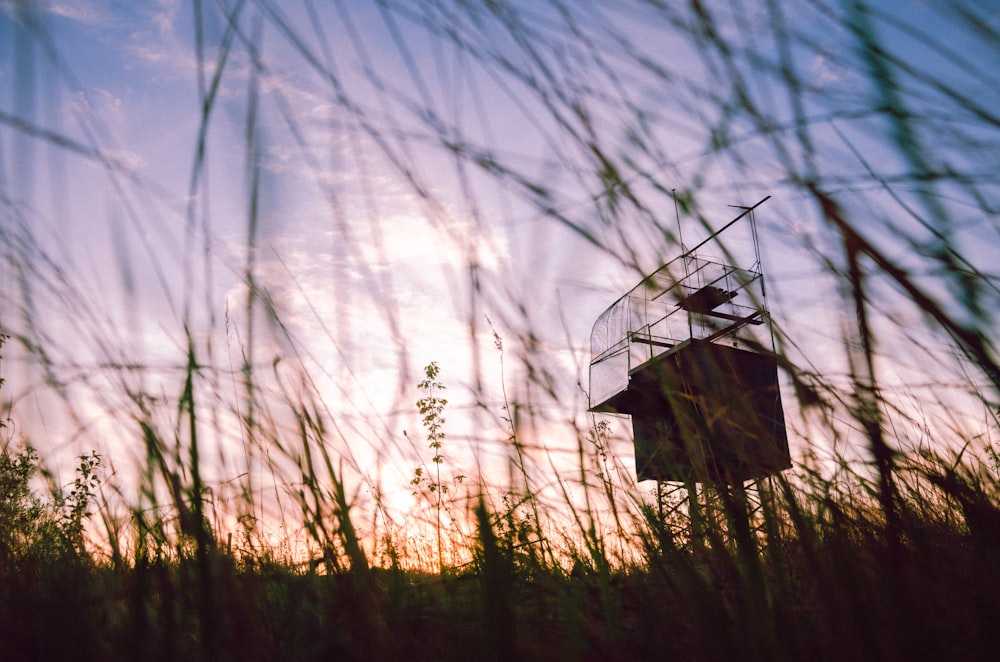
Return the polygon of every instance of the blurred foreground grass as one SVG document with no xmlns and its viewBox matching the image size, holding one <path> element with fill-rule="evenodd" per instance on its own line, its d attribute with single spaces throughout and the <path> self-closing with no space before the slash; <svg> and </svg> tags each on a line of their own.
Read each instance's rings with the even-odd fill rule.
<svg viewBox="0 0 1000 662">
<path fill-rule="evenodd" d="M 640 656 L 693 659 L 990 659 L 995 652 L 993 617 L 1000 605 L 1000 513 L 994 505 L 996 484 L 937 473 L 918 491 L 900 496 L 891 531 L 870 486 L 790 485 L 781 481 L 754 512 L 744 495 L 715 495 L 698 532 L 666 522 L 650 510 L 631 541 L 643 558 L 623 565 L 597 545 L 553 562 L 505 533 L 488 511 L 480 510 L 478 534 L 454 543 L 468 546 L 473 562 L 437 573 L 369 565 L 362 553 L 347 563 L 336 549 L 312 565 L 297 563 L 271 550 L 237 551 L 210 536 L 182 535 L 159 541 L 151 532 L 130 531 L 142 541 L 124 556 L 112 559 L 67 545 L 59 527 L 38 526 L 51 510 L 33 511 L 33 523 L 20 522 L 7 490 L 12 466 L 9 448 L 2 467 L 4 544 L 0 558 L 0 630 L 6 659 L 630 659 Z M 335 535 L 349 548 L 344 518 Z M 144 522 L 152 531 L 162 524 Z"/>
<path fill-rule="evenodd" d="M 0 125 L 19 166 L 1 172 L 3 281 L 0 321 L 19 369 L 5 390 L 0 483 L 0 659 L 761 659 L 994 659 L 1000 598 L 1000 471 L 997 423 L 1000 382 L 996 350 L 1000 72 L 995 12 L 974 3 L 921 3 L 907 15 L 858 1 L 626 3 L 615 11 L 557 3 L 378 3 L 368 10 L 303 2 L 290 17 L 275 2 L 190 3 L 192 43 L 178 47 L 198 85 L 187 173 L 169 195 L 124 157 L 82 100 L 68 129 L 32 105 L 41 79 L 77 88 L 72 65 L 42 20 L 55 5 L 0 4 L 14 54 Z M 782 201 L 768 228 L 777 343 L 796 467 L 771 481 L 650 495 L 615 455 L 628 431 L 583 412 L 584 335 L 551 306 L 552 271 L 579 278 L 585 261 L 627 283 L 681 251 L 686 236 L 711 229 L 719 201 L 764 190 Z M 107 176 L 111 248 L 93 252 L 62 244 L 60 195 L 31 197 L 33 151 L 53 158 L 50 189 L 59 193 L 65 158 Z M 414 388 L 415 344 L 469 337 L 470 374 L 455 377 L 474 413 L 468 439 L 487 460 L 444 437 L 449 406 L 435 372 Z M 426 442 L 395 428 L 352 397 L 366 359 L 391 375 L 396 407 L 423 418 Z M 408 193 L 433 242 L 412 266 L 390 263 L 385 216 L 402 213 L 385 200 Z M 331 247 L 289 266 L 298 244 L 279 241 L 298 208 L 282 205 L 282 185 L 299 195 L 309 178 L 323 230 L 302 242 Z M 417 287 L 427 258 L 455 261 L 448 275 L 457 332 L 433 316 L 445 304 Z M 206 174 L 217 151 L 244 159 L 241 185 Z M 482 346 L 499 350 L 502 397 L 489 389 Z M 212 142 L 226 110 L 243 142 Z M 323 168 L 315 145 L 334 151 L 336 167 Z M 390 503 L 402 490 L 414 496 L 407 513 Z M 61 480 L 68 453 L 75 457 L 75 480 Z M 336 347 L 335 359 L 315 358 L 322 345 Z M 320 279 L 307 269 L 314 261 L 330 268 Z"/>
</svg>

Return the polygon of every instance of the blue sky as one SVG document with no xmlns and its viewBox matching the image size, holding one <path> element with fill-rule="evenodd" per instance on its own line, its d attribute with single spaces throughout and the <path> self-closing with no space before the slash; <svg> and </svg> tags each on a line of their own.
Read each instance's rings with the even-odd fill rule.
<svg viewBox="0 0 1000 662">
<path fill-rule="evenodd" d="M 720 36 L 735 47 L 729 62 L 686 10 L 589 3 L 567 10 L 585 38 L 571 35 L 558 8 L 523 2 L 493 16 L 482 7 L 447 17 L 431 3 L 162 2 L 0 2 L 0 163 L 5 261 L 0 270 L 0 321 L 24 342 L 9 344 L 3 366 L 20 431 L 52 454 L 96 443 L 117 458 L 132 457 L 128 387 L 176 398 L 189 328 L 204 361 L 219 370 L 204 383 L 228 404 L 244 357 L 252 362 L 261 385 L 279 394 L 305 373 L 343 435 L 337 449 L 361 472 L 386 471 L 385 482 L 403 485 L 422 449 L 412 405 L 422 366 L 437 360 L 450 389 L 456 464 L 505 464 L 501 374 L 489 318 L 504 341 L 507 394 L 535 414 L 525 432 L 539 452 L 574 448 L 577 428 L 589 426 L 585 396 L 590 325 L 607 305 L 677 251 L 671 189 L 691 192 L 707 222 L 719 226 L 734 215 L 731 206 L 774 196 L 759 212 L 772 313 L 793 343 L 792 358 L 837 383 L 844 382 L 844 309 L 825 259 L 839 260 L 838 240 L 791 172 L 814 173 L 868 234 L 945 302 L 954 294 L 918 246 L 934 235 L 933 198 L 956 220 L 954 242 L 978 268 L 995 274 L 1000 254 L 996 234 L 997 126 L 974 110 L 997 107 L 997 10 L 959 3 L 978 15 L 983 33 L 953 9 L 923 2 L 876 3 L 872 20 L 896 68 L 907 108 L 922 116 L 920 140 L 934 167 L 950 168 L 969 177 L 914 186 L 905 151 L 865 73 L 856 37 L 838 21 L 840 2 L 782 3 L 785 34 L 766 3 L 709 3 Z M 888 283 L 879 285 L 886 337 L 915 340 L 883 344 L 886 381 L 914 385 L 942 374 L 914 359 L 923 341 L 947 360 L 951 355 L 943 341 Z M 609 205 L 598 152 L 615 163 L 641 205 Z M 231 421 L 219 425 L 219 479 L 239 472 L 237 435 Z M 804 85 L 799 109 L 792 103 L 779 66 L 787 54 Z M 796 138 L 796 111 L 806 116 L 813 154 Z M 248 269 L 265 297 L 247 308 Z M 200 109 L 222 62 L 207 125 Z M 686 215 L 684 237 L 689 245 L 705 230 Z M 627 423 L 616 421 L 620 453 L 628 462 Z M 229 34 L 224 14 L 238 7 L 237 31 Z M 201 8 L 202 60 L 198 58 L 196 7 Z M 208 126 L 201 159 L 198 129 Z M 913 28 L 934 36 L 932 48 Z M 447 41 L 450 27 L 464 47 Z"/>
</svg>

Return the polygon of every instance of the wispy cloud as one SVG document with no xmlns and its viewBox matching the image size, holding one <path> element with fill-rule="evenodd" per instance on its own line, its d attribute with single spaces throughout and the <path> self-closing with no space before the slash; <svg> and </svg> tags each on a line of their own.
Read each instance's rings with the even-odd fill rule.
<svg viewBox="0 0 1000 662">
<path fill-rule="evenodd" d="M 37 3 L 36 8 L 46 11 L 50 14 L 81 23 L 88 26 L 95 27 L 107 26 L 115 22 L 115 12 L 110 2 L 103 0 L 73 0 L 68 2 L 60 1 L 45 3 Z"/>
</svg>

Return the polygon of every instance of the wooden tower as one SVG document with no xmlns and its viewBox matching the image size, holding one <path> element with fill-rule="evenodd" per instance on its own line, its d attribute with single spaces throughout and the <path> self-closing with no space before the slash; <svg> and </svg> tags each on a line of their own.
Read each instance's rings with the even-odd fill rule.
<svg viewBox="0 0 1000 662">
<path fill-rule="evenodd" d="M 637 479 L 691 483 L 733 484 L 771 475 L 791 466 L 769 316 L 753 211 L 769 198 L 762 199 L 705 240 L 647 276 L 611 306 L 597 319 L 591 335 L 590 394 L 591 411 L 627 414 L 632 418 Z M 750 223 L 754 260 L 747 269 L 697 255 L 696 251 L 717 240 L 720 233 L 741 221 Z"/>
</svg>

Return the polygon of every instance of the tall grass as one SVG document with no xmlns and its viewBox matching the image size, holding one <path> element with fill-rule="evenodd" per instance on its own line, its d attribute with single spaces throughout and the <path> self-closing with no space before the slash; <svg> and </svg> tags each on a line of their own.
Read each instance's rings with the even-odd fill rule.
<svg viewBox="0 0 1000 662">
<path fill-rule="evenodd" d="M 996 16 L 966 3 L 928 4 L 903 17 L 863 2 L 628 4 L 609 8 L 527 3 L 377 3 L 370 9 L 258 2 L 186 4 L 181 47 L 197 95 L 184 177 L 132 166 L 101 117 L 88 111 L 99 91 L 80 81 L 53 8 L 20 2 L 2 9 L 8 75 L 0 98 L 2 297 L 4 423 L 0 473 L 0 640 L 9 658 L 324 659 L 622 659 L 649 656 L 694 659 L 980 659 L 995 650 L 992 617 L 1000 606 L 997 315 L 997 76 Z M 779 476 L 739 485 L 651 486 L 633 480 L 628 422 L 586 414 L 587 323 L 633 281 L 716 227 L 727 205 L 774 193 L 762 234 L 795 467 Z M 84 239 L 55 191 L 93 185 L 95 169 L 107 184 L 111 238 Z M 81 100 L 63 125 L 35 103 L 52 89 L 70 90 Z M 439 287 L 427 269 L 396 259 L 400 232 L 445 272 Z M 414 370 L 460 344 L 467 373 Z M 322 231 L 293 223 L 299 194 L 321 210 Z M 239 146 L 219 138 L 223 116 L 235 119 Z M 741 260 L 746 248 L 735 242 L 720 247 L 727 259 Z"/>
</svg>

